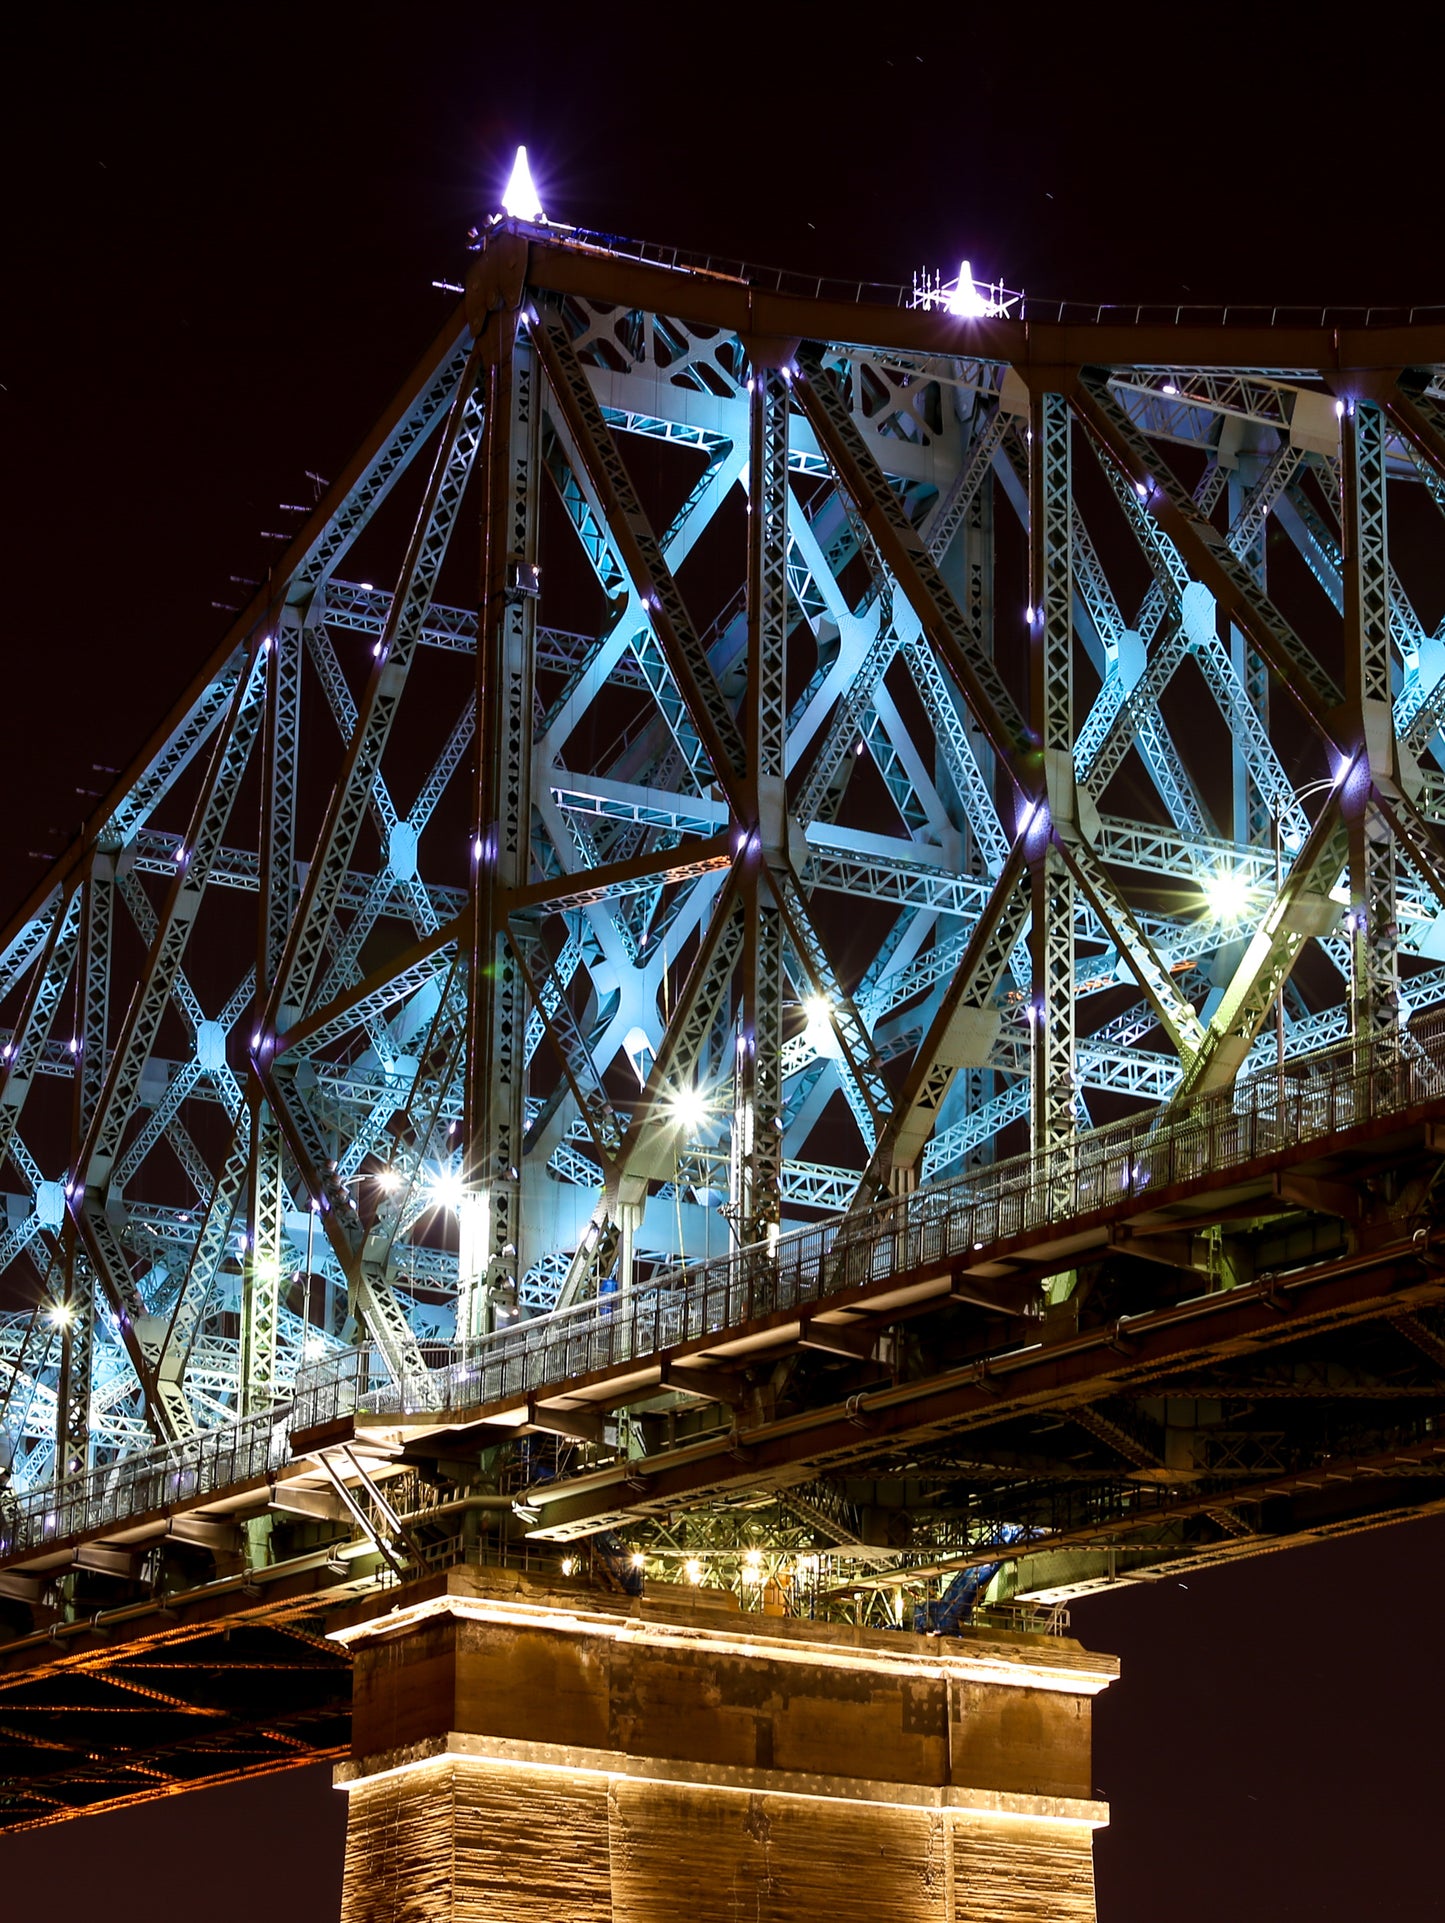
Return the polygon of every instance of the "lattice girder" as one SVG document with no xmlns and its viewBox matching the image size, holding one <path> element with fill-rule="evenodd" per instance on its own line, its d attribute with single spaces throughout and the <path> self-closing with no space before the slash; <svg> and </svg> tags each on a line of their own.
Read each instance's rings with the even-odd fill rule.
<svg viewBox="0 0 1445 1923">
<path fill-rule="evenodd" d="M 0 937 L 0 1133 L 8 1195 L 0 1255 L 12 1306 L 49 1305 L 15 1353 L 17 1460 L 97 1459 L 267 1403 L 367 1332 L 392 1375 L 425 1375 L 427 1343 L 480 1338 L 497 1316 L 642 1278 L 722 1232 L 745 1242 L 1013 1146 L 1072 1142 L 1085 1096 L 1098 1117 L 1223 1086 L 1262 1051 L 1282 996 L 1287 1060 L 1354 1030 L 1372 1046 L 1445 996 L 1444 674 L 1417 559 L 1391 540 L 1389 497 L 1419 483 L 1445 512 L 1445 413 L 1429 392 L 1433 351 L 1404 380 L 1357 342 L 1348 384 L 1313 337 L 1274 361 L 1217 330 L 1171 360 L 1168 330 L 1091 329 L 1046 341 L 1006 323 L 790 297 L 504 224 L 489 234 L 464 308 L 82 835 Z M 1288 584 L 1264 535 L 1277 525 L 1308 572 Z"/>
</svg>

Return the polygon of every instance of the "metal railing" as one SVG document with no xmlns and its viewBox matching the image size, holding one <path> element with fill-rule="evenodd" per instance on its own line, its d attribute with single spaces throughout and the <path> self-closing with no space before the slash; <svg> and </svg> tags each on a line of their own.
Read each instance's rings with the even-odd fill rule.
<svg viewBox="0 0 1445 1923">
<path fill-rule="evenodd" d="M 1069 1609 L 1065 1603 L 1041 1604 L 1009 1601 L 995 1604 L 982 1603 L 975 1608 L 971 1621 L 971 1627 L 986 1630 L 993 1629 L 1013 1633 L 1042 1634 L 1065 1637 L 1071 1633 L 1071 1618 Z"/>
<path fill-rule="evenodd" d="M 0 1557 L 10 1556 L 274 1471 L 289 1459 L 290 1436 L 356 1413 L 396 1414 L 479 1407 L 561 1389 L 572 1381 L 658 1356 L 667 1350 L 905 1272 L 949 1266 L 1004 1242 L 1213 1175 L 1431 1100 L 1445 1100 L 1445 1014 L 1431 1011 L 1411 1029 L 1368 1045 L 1349 1041 L 1197 1100 L 1169 1120 L 1157 1111 L 1086 1132 L 1052 1151 L 1025 1154 L 832 1220 L 655 1277 L 644 1285 L 511 1325 L 461 1347 L 429 1344 L 425 1373 L 393 1379 L 374 1346 L 353 1349 L 299 1372 L 292 1401 L 271 1414 L 209 1431 L 6 1501 L 0 1520 Z"/>
<path fill-rule="evenodd" d="M 0 1557 L 77 1537 L 124 1517 L 155 1512 L 274 1473 L 290 1460 L 289 1409 L 285 1408 L 207 1430 L 194 1437 L 165 1444 L 40 1489 L 5 1496 L 0 1512 Z"/>
<path fill-rule="evenodd" d="M 1228 302 L 1103 302 L 1023 294 L 1009 318 L 1035 323 L 1146 326 L 1222 326 L 1313 329 L 1411 326 L 1445 321 L 1445 305 Z M 557 227 L 551 237 L 601 249 L 615 257 L 736 282 L 760 290 L 812 300 L 908 309 L 916 304 L 915 288 L 911 285 L 783 269 L 710 252 L 650 242 L 585 229 Z"/>
<path fill-rule="evenodd" d="M 1226 1170 L 1244 1167 L 1263 1156 L 1445 1095 L 1445 1016 L 1444 1012 L 1427 1017 L 1414 1031 L 1368 1047 L 1347 1043 L 1201 1099 L 1167 1123 L 1156 1112 L 1088 1132 L 1049 1152 L 1020 1156 L 858 1212 L 660 1275 L 644 1285 L 497 1331 L 467 1347 L 430 1379 L 431 1407 L 458 1408 L 511 1400 L 658 1355 L 663 1351 L 905 1272 L 953 1265 L 992 1246 Z M 353 1408 L 398 1415 L 425 1404 L 408 1400 L 408 1384 L 388 1381 L 357 1390 Z"/>
</svg>

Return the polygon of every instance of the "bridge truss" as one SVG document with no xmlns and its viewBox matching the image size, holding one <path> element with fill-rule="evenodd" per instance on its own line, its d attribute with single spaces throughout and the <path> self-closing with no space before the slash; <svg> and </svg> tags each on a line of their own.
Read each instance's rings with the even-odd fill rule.
<svg viewBox="0 0 1445 1923">
<path fill-rule="evenodd" d="M 249 608 L 0 940 L 3 1434 L 12 1499 L 268 1412 L 358 1350 L 422 1408 L 436 1368 L 542 1314 L 645 1292 L 679 1264 L 771 1250 L 792 1230 L 940 1186 L 1031 1148 L 1062 1216 L 1074 1204 L 1055 1171 L 1095 1127 L 1225 1099 L 1242 1074 L 1295 1083 L 1330 1048 L 1384 1087 L 1445 992 L 1445 599 L 1437 561 L 1445 487 L 1445 329 L 958 316 L 739 273 L 504 219 L 486 232 L 460 306 L 353 462 L 289 542 Z M 1433 1164 L 1367 1205 L 1296 1185 L 1193 1223 L 1191 1247 L 1019 1260 L 948 1299 L 974 1360 L 1035 1333 L 1255 1280 L 1230 1237 L 1341 1253 L 1371 1209 L 1430 1238 Z M 994 1465 L 947 1471 L 993 1490 L 1047 1457 L 1060 1485 L 1158 1484 L 1185 1461 L 1174 1417 L 1088 1407 L 1073 1468 L 1015 1436 Z M 1353 1398 L 1398 1382 L 1414 1421 L 1433 1410 L 1445 1341 L 1412 1297 L 1404 1374 L 1391 1358 L 1309 1360 L 1309 1380 Z M 916 1463 L 850 1497 L 795 1464 L 787 1530 L 888 1552 L 862 1510 L 910 1505 Z M 677 1557 L 708 1536 L 741 1556 L 735 1500 L 712 1487 L 650 1520 Z M 1221 1413 L 1188 1465 L 1262 1458 L 1239 1396 L 1215 1382 L 1192 1400 Z M 738 1382 L 647 1385 L 661 1408 L 738 1413 Z M 901 1369 L 907 1341 L 832 1340 L 837 1367 Z M 937 1554 L 975 1540 L 963 1497 L 916 1535 Z M 1254 1527 L 1217 1499 L 1189 1513 L 1226 1544 Z M 625 1416 L 578 1436 L 612 1452 L 642 1446 Z M 774 1407 L 772 1359 L 746 1395 Z"/>
</svg>

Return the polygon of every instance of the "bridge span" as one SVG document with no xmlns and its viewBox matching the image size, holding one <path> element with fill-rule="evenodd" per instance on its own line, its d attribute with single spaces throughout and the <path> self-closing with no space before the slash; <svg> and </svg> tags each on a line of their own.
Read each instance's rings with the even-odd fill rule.
<svg viewBox="0 0 1445 1923">
<path fill-rule="evenodd" d="M 923 277 L 913 290 L 831 285 L 504 217 L 484 229 L 460 304 L 344 474 L 296 517 L 271 576 L 0 936 L 0 1822 L 21 1823 L 343 1749 L 355 1622 L 505 1577 L 686 1610 L 725 1592 L 750 1614 L 897 1637 L 919 1631 L 1061 1638 L 1072 1597 L 1432 1512 L 1444 1502 L 1445 646 L 1429 529 L 1445 508 L 1445 318 L 1077 309 Z"/>
</svg>

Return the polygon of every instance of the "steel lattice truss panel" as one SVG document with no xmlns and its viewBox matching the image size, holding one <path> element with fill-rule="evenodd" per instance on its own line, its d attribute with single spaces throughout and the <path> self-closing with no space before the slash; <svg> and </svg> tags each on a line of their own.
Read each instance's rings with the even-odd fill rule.
<svg viewBox="0 0 1445 1923">
<path fill-rule="evenodd" d="M 0 942 L 4 1431 L 16 1490 L 269 1406 L 307 1364 L 367 1337 L 395 1379 L 425 1382 L 430 1349 L 657 1272 L 1152 1106 L 1226 1088 L 1251 1063 L 1297 1060 L 1352 1033 L 1377 1047 L 1445 997 L 1445 628 L 1435 555 L 1445 503 L 1445 404 L 1434 389 L 1439 332 L 1055 327 L 795 297 L 502 221 L 486 237 L 460 310 L 227 638 Z"/>
</svg>

